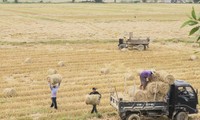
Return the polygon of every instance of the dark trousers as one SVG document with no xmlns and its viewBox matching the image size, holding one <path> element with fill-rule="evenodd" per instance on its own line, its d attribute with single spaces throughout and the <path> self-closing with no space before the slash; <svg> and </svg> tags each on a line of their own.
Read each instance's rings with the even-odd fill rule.
<svg viewBox="0 0 200 120">
<path fill-rule="evenodd" d="M 92 109 L 91 113 L 95 113 L 93 112 L 97 113 L 97 110 L 96 105 L 93 105 L 93 109 Z"/>
<path fill-rule="evenodd" d="M 55 107 L 53 108 L 57 109 L 57 106 L 56 97 L 52 97 L 51 100 L 52 98 L 52 102 L 51 107 Z"/>
</svg>

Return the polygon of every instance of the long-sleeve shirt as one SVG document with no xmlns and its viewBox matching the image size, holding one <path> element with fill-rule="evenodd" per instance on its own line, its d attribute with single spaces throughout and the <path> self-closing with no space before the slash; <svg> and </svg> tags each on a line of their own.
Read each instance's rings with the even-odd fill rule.
<svg viewBox="0 0 200 120">
<path fill-rule="evenodd" d="M 149 78 L 152 74 L 152 72 L 147 70 L 143 71 L 140 75 L 140 77 L 145 78 Z"/>
<path fill-rule="evenodd" d="M 55 98 L 59 87 L 60 85 L 61 84 L 57 85 L 59 86 L 53 87 L 49 84 L 49 86 L 51 90 L 51 97 L 54 97 Z"/>
</svg>

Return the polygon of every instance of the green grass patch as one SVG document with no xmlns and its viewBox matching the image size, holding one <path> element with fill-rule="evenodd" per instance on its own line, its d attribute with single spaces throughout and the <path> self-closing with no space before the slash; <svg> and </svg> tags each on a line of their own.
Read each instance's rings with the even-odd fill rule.
<svg viewBox="0 0 200 120">
<path fill-rule="evenodd" d="M 30 42 L 12 42 L 4 41 L 0 41 L 0 45 L 11 45 L 15 46 L 26 45 L 36 45 L 40 44 L 45 45 L 59 45 L 74 44 L 91 44 L 106 43 L 114 43 L 119 41 L 113 40 L 49 40 L 51 41 L 46 41 Z"/>
</svg>

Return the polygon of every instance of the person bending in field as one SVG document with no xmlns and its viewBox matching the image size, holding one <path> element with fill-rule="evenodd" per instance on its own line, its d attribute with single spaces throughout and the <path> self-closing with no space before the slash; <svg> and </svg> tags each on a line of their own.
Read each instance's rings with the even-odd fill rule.
<svg viewBox="0 0 200 120">
<path fill-rule="evenodd" d="M 145 70 L 141 72 L 140 75 L 140 83 L 141 81 L 140 89 L 145 90 L 145 89 L 147 85 L 147 83 L 151 80 L 149 78 L 151 78 L 154 73 L 155 75 L 155 70 Z M 148 79 L 148 82 L 147 80 Z"/>
<path fill-rule="evenodd" d="M 52 103 L 50 107 L 52 108 L 53 106 L 56 110 L 57 108 L 56 96 L 59 86 L 60 88 L 60 83 L 57 84 L 59 85 L 52 85 L 51 86 L 50 81 L 49 79 L 48 82 L 49 84 L 48 84 L 51 90 L 51 95 Z"/>
<path fill-rule="evenodd" d="M 99 94 L 100 96 L 99 100 L 100 99 L 101 99 L 101 94 L 95 89 L 97 88 L 92 88 L 92 92 L 88 95 L 97 94 Z M 95 113 L 93 112 L 98 113 L 96 106 L 97 105 L 93 105 L 93 107 L 91 113 Z"/>
</svg>

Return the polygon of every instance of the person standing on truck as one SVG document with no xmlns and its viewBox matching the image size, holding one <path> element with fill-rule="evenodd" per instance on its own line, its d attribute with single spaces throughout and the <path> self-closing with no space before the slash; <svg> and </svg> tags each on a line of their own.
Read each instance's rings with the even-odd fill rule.
<svg viewBox="0 0 200 120">
<path fill-rule="evenodd" d="M 141 81 L 140 89 L 145 90 L 145 89 L 147 85 L 150 80 L 149 78 L 151 78 L 154 73 L 155 75 L 155 70 L 145 70 L 141 72 L 140 75 L 140 83 Z M 147 81 L 147 79 L 148 79 L 148 80 Z"/>
<path fill-rule="evenodd" d="M 99 100 L 101 99 L 101 94 L 95 89 L 98 89 L 94 87 L 93 89 L 92 87 L 92 91 L 89 95 L 95 94 L 99 94 L 100 95 Z M 98 113 L 96 106 L 98 105 L 93 105 L 93 107 L 91 113 L 95 113 L 93 112 Z"/>
<path fill-rule="evenodd" d="M 58 97 L 56 97 L 59 86 L 60 88 L 60 83 L 57 84 L 59 85 L 52 85 L 50 84 L 50 80 L 48 80 L 48 84 L 51 90 L 51 95 L 52 103 L 50 107 L 52 108 L 53 106 L 56 110 L 57 109 L 57 105 L 56 98 Z"/>
</svg>

